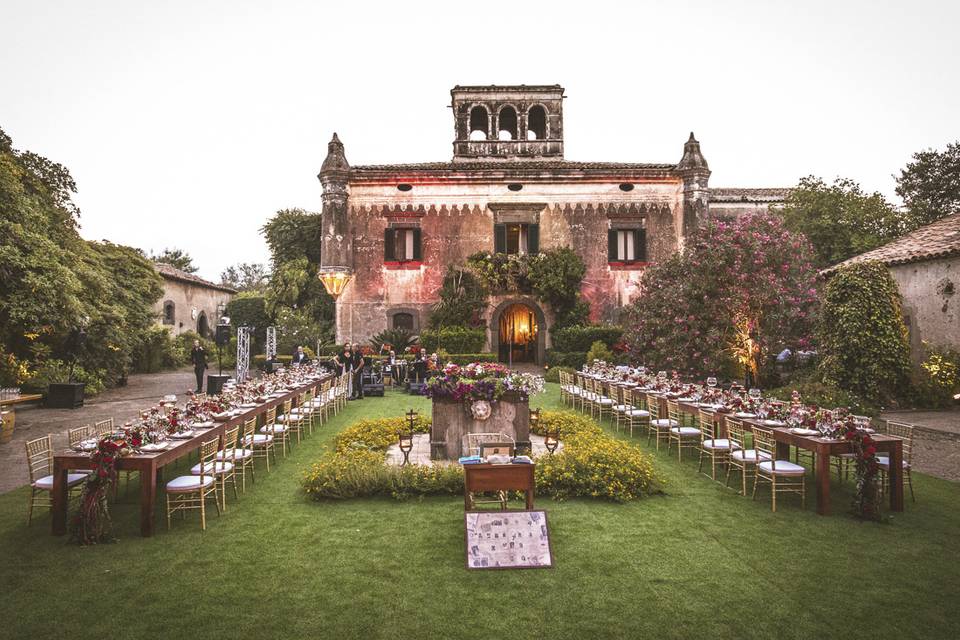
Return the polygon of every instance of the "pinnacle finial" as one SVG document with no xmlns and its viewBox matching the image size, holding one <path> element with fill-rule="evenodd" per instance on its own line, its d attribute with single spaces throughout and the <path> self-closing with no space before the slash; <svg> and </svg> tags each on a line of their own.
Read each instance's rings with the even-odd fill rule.
<svg viewBox="0 0 960 640">
<path fill-rule="evenodd" d="M 334 132 L 328 146 L 328 153 L 322 165 L 321 173 L 332 171 L 348 171 L 350 166 L 345 156 L 343 143 L 340 140 L 336 132 Z"/>
<path fill-rule="evenodd" d="M 697 142 L 697 140 L 695 138 L 694 133 L 695 132 L 691 131 L 689 137 L 688 142 Z M 336 137 L 336 134 L 334 134 L 334 137 Z"/>
<path fill-rule="evenodd" d="M 684 145 L 684 152 L 681 161 L 677 164 L 677 169 L 682 170 L 697 170 L 709 172 L 708 164 L 701 151 L 700 144 L 696 139 L 693 132 L 691 131 L 688 140 Z"/>
</svg>

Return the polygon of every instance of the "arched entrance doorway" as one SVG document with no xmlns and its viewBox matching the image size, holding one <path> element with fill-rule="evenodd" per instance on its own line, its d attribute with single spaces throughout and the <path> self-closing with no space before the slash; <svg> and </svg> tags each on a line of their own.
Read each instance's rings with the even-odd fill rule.
<svg viewBox="0 0 960 640">
<path fill-rule="evenodd" d="M 197 322 L 197 333 L 202 337 L 207 338 L 209 333 L 209 327 L 207 319 L 205 312 L 201 312 L 198 317 Z"/>
<path fill-rule="evenodd" d="M 544 330 L 542 312 L 537 308 L 523 302 L 507 302 L 495 311 L 496 331 L 496 345 L 499 361 L 510 364 L 523 362 L 538 363 L 542 360 L 541 334 Z"/>
</svg>

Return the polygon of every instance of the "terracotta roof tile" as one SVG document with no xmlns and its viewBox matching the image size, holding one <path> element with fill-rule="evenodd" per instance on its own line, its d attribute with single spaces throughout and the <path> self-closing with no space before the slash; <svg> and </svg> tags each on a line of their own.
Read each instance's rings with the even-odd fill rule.
<svg viewBox="0 0 960 640">
<path fill-rule="evenodd" d="M 883 246 L 854 257 L 822 271 L 821 275 L 828 275 L 843 266 L 864 261 L 880 261 L 887 265 L 904 264 L 952 256 L 960 254 L 960 213 L 954 213 L 938 221 L 915 230 Z"/>
<path fill-rule="evenodd" d="M 488 171 L 561 170 L 636 170 L 654 169 L 659 170 L 674 170 L 676 163 L 629 163 L 607 162 L 586 162 L 559 160 L 551 160 L 536 161 L 520 160 L 508 161 L 457 161 L 398 164 L 360 165 L 352 167 L 351 172 L 361 174 L 369 172 L 445 171 L 453 172 L 464 171 Z"/>
<path fill-rule="evenodd" d="M 710 200 L 714 202 L 782 202 L 789 194 L 792 189 L 786 188 L 710 188 Z"/>
<path fill-rule="evenodd" d="M 222 285 L 211 282 L 193 274 L 178 269 L 167 263 L 155 263 L 155 268 L 160 275 L 165 278 L 179 281 L 194 285 L 218 290 L 230 293 L 236 293 L 235 289 Z"/>
</svg>

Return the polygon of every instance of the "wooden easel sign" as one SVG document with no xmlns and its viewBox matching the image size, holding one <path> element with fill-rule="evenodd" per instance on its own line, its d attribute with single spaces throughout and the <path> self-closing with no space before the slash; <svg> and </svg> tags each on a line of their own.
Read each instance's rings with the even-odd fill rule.
<svg viewBox="0 0 960 640">
<path fill-rule="evenodd" d="M 508 569 L 547 568 L 553 566 L 546 511 L 471 511 L 465 513 L 466 565 L 467 569 Z"/>
</svg>

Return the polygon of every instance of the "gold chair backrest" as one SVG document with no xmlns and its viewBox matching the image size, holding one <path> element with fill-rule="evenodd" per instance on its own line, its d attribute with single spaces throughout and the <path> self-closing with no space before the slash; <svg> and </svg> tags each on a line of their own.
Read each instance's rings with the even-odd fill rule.
<svg viewBox="0 0 960 640">
<path fill-rule="evenodd" d="M 648 393 L 646 394 L 648 411 L 650 412 L 652 421 L 660 419 L 660 408 L 661 408 L 659 396 Z"/>
<path fill-rule="evenodd" d="M 741 421 L 728 415 L 725 418 L 727 433 L 727 437 L 731 443 L 733 449 L 746 449 L 745 442 L 745 431 Z"/>
<path fill-rule="evenodd" d="M 96 422 L 94 428 L 94 434 L 98 437 L 108 434 L 113 432 L 114 428 L 114 422 L 113 418 L 109 418 L 104 420 Z"/>
<path fill-rule="evenodd" d="M 264 424 L 269 425 L 275 423 L 276 419 L 276 411 L 277 413 L 276 407 L 272 407 L 266 411 L 265 415 Z"/>
<path fill-rule="evenodd" d="M 716 436 L 717 429 L 716 422 L 716 415 L 701 409 L 699 412 L 699 424 L 701 432 L 701 440 L 713 440 Z"/>
<path fill-rule="evenodd" d="M 85 425 L 80 427 L 75 428 L 68 430 L 68 443 L 71 448 L 78 446 L 83 441 L 89 438 L 91 434 L 91 425 Z"/>
<path fill-rule="evenodd" d="M 283 404 L 283 415 L 289 417 L 290 412 L 292 404 L 292 400 L 291 399 L 287 399 Z"/>
<path fill-rule="evenodd" d="M 887 421 L 887 435 L 898 437 L 903 439 L 903 460 L 909 464 L 912 460 L 912 448 L 914 432 L 914 426 L 909 424 Z"/>
<path fill-rule="evenodd" d="M 200 472 L 199 477 L 202 486 L 205 475 L 213 475 L 209 473 L 204 473 L 208 469 L 215 469 L 214 465 L 216 461 L 216 456 L 219 449 L 219 437 L 214 437 L 213 439 L 201 443 L 200 456 Z"/>
<path fill-rule="evenodd" d="M 29 475 L 29 480 L 31 484 L 40 478 L 52 474 L 53 464 L 52 440 L 50 434 L 43 437 L 28 441 L 25 444 Z"/>
<path fill-rule="evenodd" d="M 223 459 L 232 463 L 235 463 L 235 454 L 240 426 L 238 425 L 224 431 L 224 454 Z"/>
<path fill-rule="evenodd" d="M 254 438 L 257 422 L 257 418 L 253 417 L 244 422 L 243 433 L 243 441 L 245 445 L 252 445 Z"/>
<path fill-rule="evenodd" d="M 668 415 L 669 419 L 676 421 L 678 424 L 682 423 L 681 416 L 679 408 L 679 404 L 676 400 L 672 399 L 668 399 L 667 402 L 668 411 Z"/>
<path fill-rule="evenodd" d="M 769 455 L 775 470 L 776 452 L 776 442 L 772 431 L 761 427 L 752 426 L 753 442 L 753 448 L 757 451 L 758 459 L 765 453 Z"/>
</svg>

